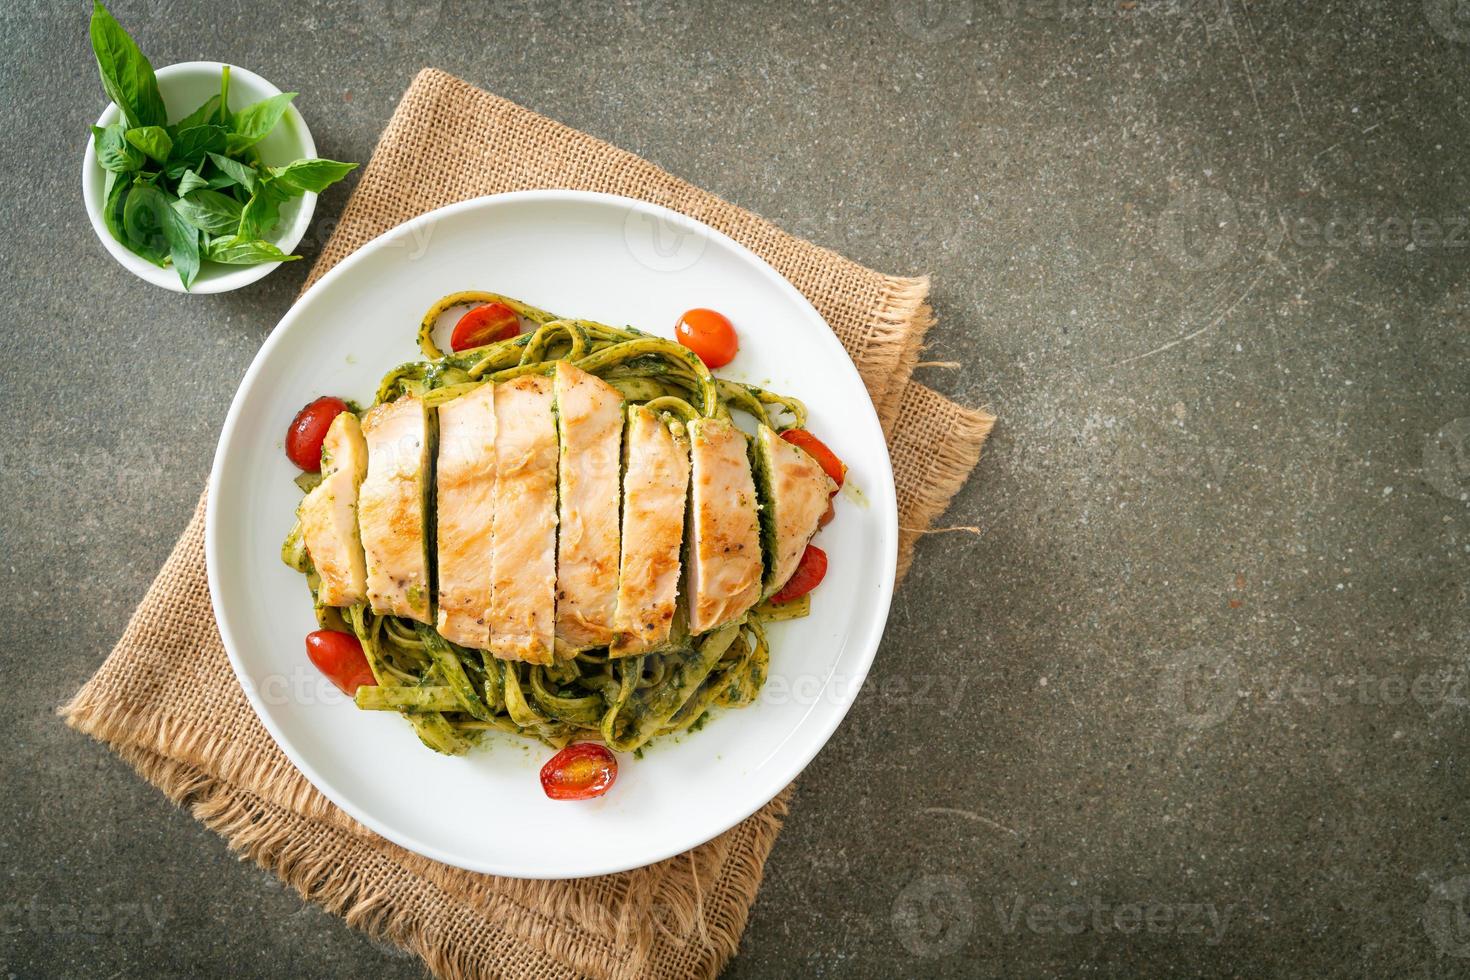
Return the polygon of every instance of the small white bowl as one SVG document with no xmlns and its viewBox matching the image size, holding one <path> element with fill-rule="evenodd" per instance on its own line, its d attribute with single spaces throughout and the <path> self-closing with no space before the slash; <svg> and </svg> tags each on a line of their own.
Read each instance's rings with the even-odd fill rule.
<svg viewBox="0 0 1470 980">
<path fill-rule="evenodd" d="M 105 172 L 97 162 L 92 135 L 88 132 L 82 171 L 82 188 L 87 213 L 99 240 L 120 264 L 147 282 L 178 292 L 185 291 L 176 269 L 159 267 L 138 256 L 114 239 L 103 221 L 102 210 Z M 198 61 L 171 65 L 156 71 L 159 88 L 171 121 L 180 119 L 220 91 L 222 62 Z M 292 106 L 286 111 L 277 127 L 257 145 L 262 160 L 268 165 L 279 166 L 317 155 L 313 138 L 301 114 Z M 227 265 L 205 261 L 189 292 L 203 294 L 231 291 L 257 281 L 282 264 L 278 262 L 247 266 Z M 308 192 L 281 205 L 279 224 L 271 240 L 288 254 L 295 250 L 310 223 L 318 195 Z M 280 89 L 253 72 L 231 65 L 229 99 L 233 111 L 280 93 Z M 120 114 L 116 104 L 110 104 L 95 125 L 105 128 L 118 120 Z"/>
</svg>

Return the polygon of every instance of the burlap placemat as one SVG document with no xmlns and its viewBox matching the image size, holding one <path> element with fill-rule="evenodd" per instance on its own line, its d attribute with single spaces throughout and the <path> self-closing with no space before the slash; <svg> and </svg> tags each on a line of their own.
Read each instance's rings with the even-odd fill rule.
<svg viewBox="0 0 1470 980">
<path fill-rule="evenodd" d="M 468 873 L 427 860 L 385 841 L 353 821 L 313 788 L 274 745 L 235 680 L 214 625 L 205 571 L 202 497 L 195 515 L 104 665 L 62 711 L 69 724 L 109 744 L 151 782 L 255 861 L 353 925 L 419 954 L 434 973 L 446 977 L 682 977 L 714 975 L 735 952 L 791 790 L 729 832 L 682 856 L 624 874 L 572 881 L 521 881 Z M 938 516 L 975 464 L 993 418 L 968 410 L 909 380 L 930 316 L 926 280 L 883 276 L 800 239 L 629 154 L 438 72 L 427 69 L 416 78 L 394 115 L 307 284 L 366 241 L 415 215 L 469 197 L 519 189 L 568 188 L 604 191 L 660 203 L 717 227 L 764 257 L 812 301 L 842 340 L 868 386 L 890 440 L 902 527 L 900 574 L 907 568 L 915 538 Z"/>
</svg>

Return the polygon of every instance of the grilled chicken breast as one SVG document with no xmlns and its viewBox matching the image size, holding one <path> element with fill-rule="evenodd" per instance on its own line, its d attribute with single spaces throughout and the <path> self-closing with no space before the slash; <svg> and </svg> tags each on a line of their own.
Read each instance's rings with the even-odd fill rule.
<svg viewBox="0 0 1470 980">
<path fill-rule="evenodd" d="M 436 486 L 437 490 L 438 632 L 448 640 L 470 648 L 487 649 L 489 645 L 488 611 L 491 599 L 491 562 L 496 464 L 496 422 L 493 385 L 486 384 L 440 406 Z"/>
<path fill-rule="evenodd" d="M 365 601 L 367 590 L 365 562 L 357 518 L 359 486 L 366 475 L 368 451 L 357 415 L 342 411 L 332 422 L 323 442 L 321 482 L 301 501 L 298 512 L 304 542 L 319 578 L 317 600 L 327 606 L 348 606 Z"/>
<path fill-rule="evenodd" d="M 701 634 L 739 618 L 760 599 L 762 583 L 762 561 L 758 507 L 745 435 L 727 420 L 705 418 L 690 423 L 692 473 L 687 570 L 691 633 Z"/>
<path fill-rule="evenodd" d="M 554 383 L 560 452 L 556 614 L 556 637 L 563 650 L 573 651 L 610 644 L 618 590 L 620 470 L 624 399 L 613 386 L 563 360 L 556 364 Z"/>
<path fill-rule="evenodd" d="M 616 634 L 609 652 L 614 657 L 645 653 L 668 642 L 676 608 L 686 498 L 690 475 L 689 445 L 681 426 L 676 434 L 655 412 L 640 406 L 629 409 L 626 442 L 626 472 L 623 483 L 622 549 L 614 626 Z"/>
<path fill-rule="evenodd" d="M 755 471 L 761 498 L 761 522 L 765 553 L 765 575 L 762 597 L 768 597 L 785 585 L 797 568 L 806 546 L 817 531 L 836 486 L 816 460 L 803 450 L 784 440 L 767 425 L 759 425 L 755 446 Z"/>
<path fill-rule="evenodd" d="M 499 658 L 547 664 L 553 661 L 555 610 L 558 447 L 553 411 L 553 383 L 550 378 L 526 376 L 496 386 L 494 398 L 496 470 L 493 505 L 492 582 L 489 623 L 491 652 Z"/>
<path fill-rule="evenodd" d="M 432 624 L 425 518 L 429 469 L 429 426 L 425 406 L 419 397 L 406 394 L 395 401 L 372 408 L 361 419 L 368 451 L 367 474 L 359 489 L 359 524 L 366 562 L 367 597 L 374 612 L 401 616 Z"/>
</svg>

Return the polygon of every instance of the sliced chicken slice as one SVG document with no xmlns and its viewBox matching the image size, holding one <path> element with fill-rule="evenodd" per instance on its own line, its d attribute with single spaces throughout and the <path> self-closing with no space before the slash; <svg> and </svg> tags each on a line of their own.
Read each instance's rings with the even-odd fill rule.
<svg viewBox="0 0 1470 980">
<path fill-rule="evenodd" d="M 548 664 L 553 660 L 555 612 L 558 448 L 553 411 L 553 384 L 551 378 L 526 376 L 496 386 L 494 401 L 496 421 L 496 478 L 493 507 L 492 587 L 490 609 L 490 649 L 498 658 Z"/>
<path fill-rule="evenodd" d="M 442 637 L 466 647 L 486 650 L 489 646 L 488 611 L 491 599 L 491 562 L 496 464 L 494 385 L 486 384 L 438 407 L 437 508 L 438 595 L 437 628 Z"/>
<path fill-rule="evenodd" d="M 303 539 L 319 578 L 317 598 L 323 605 L 345 607 L 365 601 L 367 592 L 365 563 L 357 517 L 359 487 L 366 473 L 368 451 L 357 415 L 343 411 L 331 423 L 323 443 L 321 482 L 306 495 L 298 509 Z"/>
<path fill-rule="evenodd" d="M 763 597 L 771 596 L 784 585 L 795 571 L 805 548 L 818 529 L 836 486 L 816 460 L 803 450 L 784 440 L 767 425 L 759 425 L 755 446 L 755 473 L 761 496 L 761 521 L 766 562 Z"/>
<path fill-rule="evenodd" d="M 727 420 L 699 419 L 690 423 L 692 481 L 687 568 L 691 632 L 698 635 L 738 619 L 760 599 L 762 580 L 762 561 L 758 508 L 745 435 Z"/>
<path fill-rule="evenodd" d="M 558 361 L 554 381 L 560 452 L 556 616 L 556 636 L 561 648 L 570 652 L 610 644 L 618 589 L 620 469 L 624 401 L 618 391 L 604 381 L 564 361 Z"/>
<path fill-rule="evenodd" d="M 629 409 L 626 442 L 626 472 L 623 485 L 622 551 L 614 627 L 617 635 L 610 648 L 610 655 L 616 657 L 638 654 L 659 648 L 669 640 L 676 607 L 686 499 L 690 475 L 689 446 L 681 425 L 673 431 L 655 412 L 640 406 Z"/>
<path fill-rule="evenodd" d="M 401 616 L 432 624 L 425 518 L 429 470 L 429 445 L 428 418 L 421 398 L 406 394 L 395 401 L 372 408 L 363 416 L 362 427 L 368 450 L 368 469 L 359 491 L 359 524 L 366 561 L 367 596 L 374 612 Z"/>
</svg>

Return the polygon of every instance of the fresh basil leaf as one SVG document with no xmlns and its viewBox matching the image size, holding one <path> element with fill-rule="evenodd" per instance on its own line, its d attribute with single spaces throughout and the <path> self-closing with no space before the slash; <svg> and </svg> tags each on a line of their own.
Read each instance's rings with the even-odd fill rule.
<svg viewBox="0 0 1470 980">
<path fill-rule="evenodd" d="M 168 243 L 170 257 L 186 291 L 190 289 L 199 272 L 201 259 L 199 243 L 200 231 L 185 220 L 170 206 L 162 226 Z"/>
<path fill-rule="evenodd" d="M 223 64 L 221 70 L 221 89 L 219 97 L 220 121 L 222 125 L 230 126 L 229 94 L 230 73 L 231 67 L 227 64 Z"/>
<path fill-rule="evenodd" d="M 332 184 L 341 180 L 356 167 L 356 163 L 346 163 L 317 158 L 296 160 L 285 167 L 273 167 L 267 168 L 277 185 L 295 194 L 306 192 L 319 193 Z"/>
<path fill-rule="evenodd" d="M 222 172 L 207 159 L 195 170 L 198 176 L 206 180 L 209 189 L 232 191 L 240 186 L 234 177 Z"/>
<path fill-rule="evenodd" d="M 288 196 L 276 188 L 272 180 L 261 180 L 251 197 L 244 207 L 239 225 L 239 236 L 243 239 L 263 239 L 269 236 L 279 222 L 279 208 Z"/>
<path fill-rule="evenodd" d="M 126 140 L 149 157 L 161 164 L 167 161 L 173 144 L 166 131 L 160 126 L 146 126 L 126 130 L 125 135 Z"/>
<path fill-rule="evenodd" d="M 124 212 L 125 202 L 132 185 L 131 178 L 113 171 L 107 171 L 104 192 L 102 214 L 105 225 L 115 240 L 122 244 L 127 245 L 127 239 L 124 227 Z"/>
<path fill-rule="evenodd" d="M 123 210 L 124 243 L 140 256 L 161 266 L 169 253 L 169 243 L 164 225 L 172 220 L 173 212 L 164 193 L 148 183 L 136 183 L 128 193 Z"/>
<path fill-rule="evenodd" d="M 116 171 L 106 171 L 104 175 L 104 183 L 101 213 L 105 224 L 111 232 L 112 225 L 109 219 L 109 207 L 121 177 Z"/>
<path fill-rule="evenodd" d="M 126 125 L 120 122 L 105 128 L 92 127 L 94 138 L 94 147 L 98 162 L 105 170 L 117 173 L 129 173 L 140 169 L 144 163 L 143 154 L 125 140 Z"/>
<path fill-rule="evenodd" d="M 217 114 L 220 98 L 217 94 L 207 100 L 199 107 L 177 123 L 179 131 L 216 122 L 213 117 Z"/>
<path fill-rule="evenodd" d="M 228 152 L 237 153 L 257 143 L 273 130 L 297 93 L 289 92 L 270 97 L 231 114 L 231 124 L 233 131 L 228 140 Z"/>
<path fill-rule="evenodd" d="M 199 188 L 173 202 L 173 208 L 188 224 L 211 235 L 234 234 L 241 223 L 242 208 L 233 198 L 215 191 Z"/>
<path fill-rule="evenodd" d="M 180 176 L 180 180 L 177 190 L 178 194 L 183 197 L 196 190 L 208 188 L 210 183 L 193 169 L 185 169 Z"/>
<path fill-rule="evenodd" d="M 186 128 L 181 128 L 173 143 L 171 159 L 196 164 L 202 163 L 206 152 L 221 152 L 225 147 L 228 130 L 216 125 L 199 125 Z"/>
<path fill-rule="evenodd" d="M 108 96 L 118 107 L 129 128 L 148 126 L 164 126 L 167 122 L 167 114 L 152 66 L 133 40 L 99 1 L 95 0 L 89 27 L 89 33 L 100 76 Z"/>
<path fill-rule="evenodd" d="M 217 168 L 224 174 L 229 176 L 233 182 L 242 186 L 248 191 L 253 193 L 257 184 L 257 175 L 254 169 L 244 164 L 215 152 L 208 152 L 208 157 Z"/>
<path fill-rule="evenodd" d="M 227 264 L 252 265 L 267 262 L 290 261 L 300 259 L 299 255 L 288 255 L 268 241 L 243 239 L 237 236 L 230 238 L 212 240 L 205 256 L 212 261 Z"/>
</svg>

